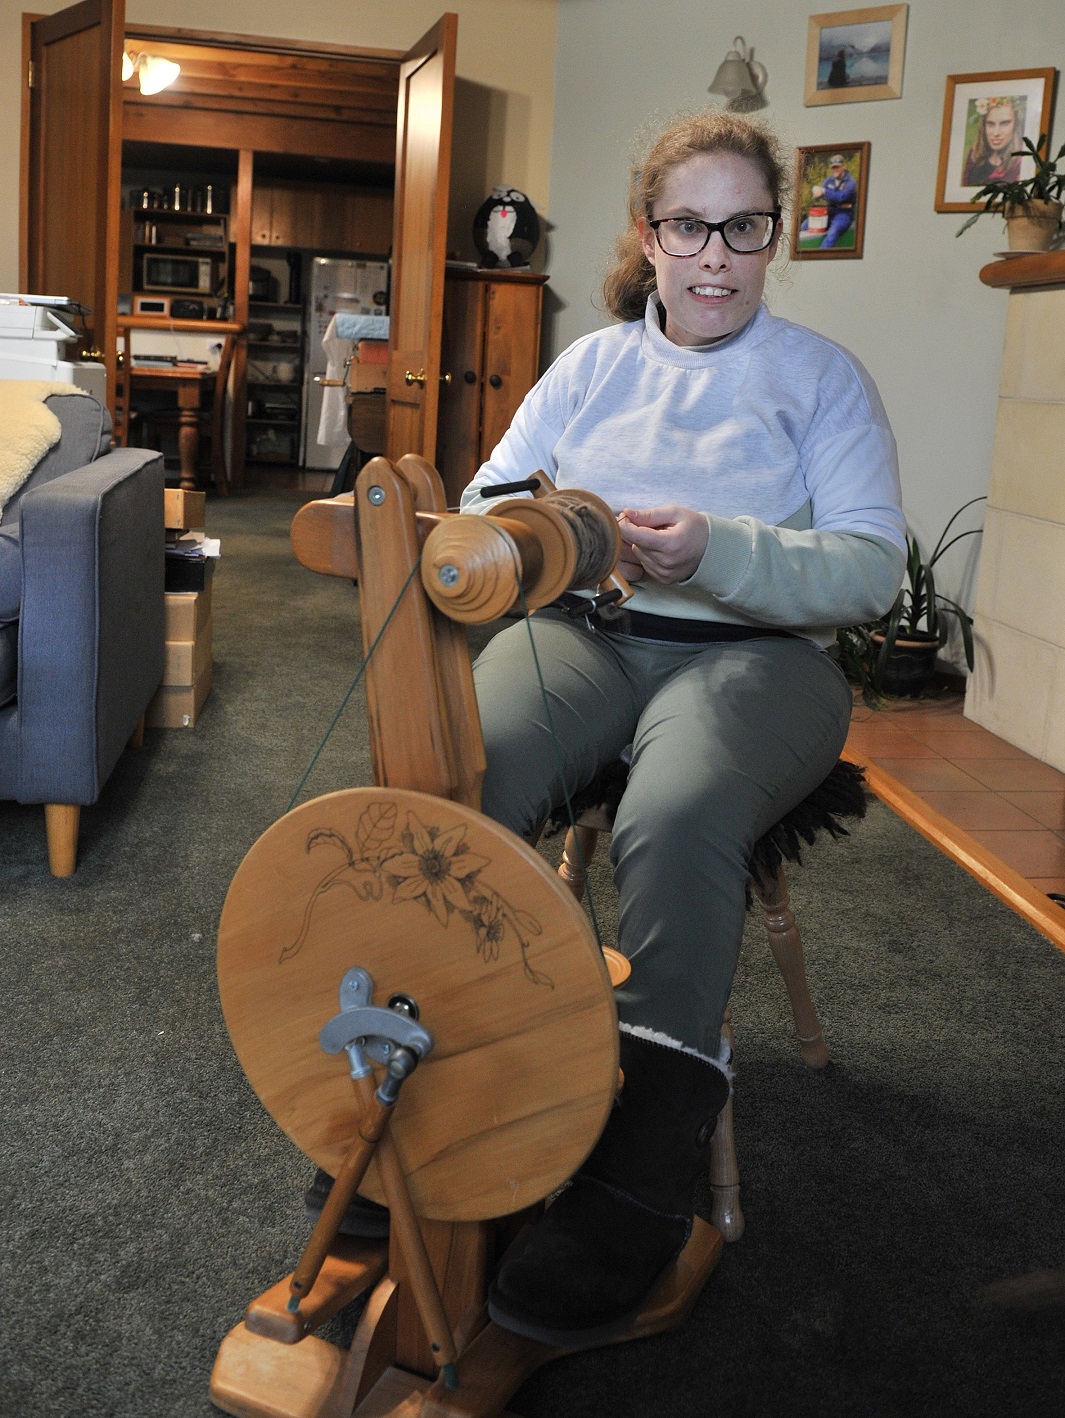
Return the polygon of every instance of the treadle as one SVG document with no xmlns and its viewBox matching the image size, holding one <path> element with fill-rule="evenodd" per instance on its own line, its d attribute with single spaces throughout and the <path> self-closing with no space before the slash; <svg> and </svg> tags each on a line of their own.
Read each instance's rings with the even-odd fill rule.
<svg viewBox="0 0 1065 1418">
<path fill-rule="evenodd" d="M 287 1345 L 298 1343 L 359 1296 L 374 1287 L 387 1271 L 388 1245 L 383 1241 L 376 1242 L 337 1237 L 310 1292 L 301 1300 L 299 1312 L 293 1315 L 287 1308 L 291 1293 L 291 1276 L 286 1277 L 261 1295 L 249 1305 L 245 1315 L 245 1325 L 253 1333 Z"/>
<path fill-rule="evenodd" d="M 227 1334 L 219 1349 L 211 1376 L 209 1392 L 212 1403 L 235 1418 L 311 1418 L 334 1411 L 346 1368 L 347 1351 L 312 1335 L 292 1346 L 252 1333 L 242 1321 Z"/>
</svg>

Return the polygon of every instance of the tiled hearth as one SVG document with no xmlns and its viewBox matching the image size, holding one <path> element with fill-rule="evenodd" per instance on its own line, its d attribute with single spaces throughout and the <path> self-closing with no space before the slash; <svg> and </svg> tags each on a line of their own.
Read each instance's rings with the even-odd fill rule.
<svg viewBox="0 0 1065 1418">
<path fill-rule="evenodd" d="M 1002 863 L 1004 877 L 1017 872 L 1037 893 L 1065 892 L 1065 775 L 963 717 L 963 695 L 950 693 L 930 700 L 892 701 L 886 709 L 873 711 L 856 702 L 846 753 L 856 762 L 874 767 L 931 809 L 990 854 L 989 871 L 993 875 L 995 862 Z"/>
</svg>

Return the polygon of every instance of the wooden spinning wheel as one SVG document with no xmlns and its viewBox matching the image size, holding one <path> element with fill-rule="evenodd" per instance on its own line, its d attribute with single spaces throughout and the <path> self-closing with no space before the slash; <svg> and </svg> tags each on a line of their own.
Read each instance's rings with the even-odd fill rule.
<svg viewBox="0 0 1065 1418">
<path fill-rule="evenodd" d="M 268 1111 L 296 1144 L 338 1181 L 294 1273 L 253 1302 L 219 1349 L 210 1387 L 215 1405 L 242 1418 L 495 1418 L 529 1372 L 562 1352 L 498 1329 L 483 1304 L 501 1219 L 539 1202 L 578 1169 L 603 1128 L 618 1085 L 617 1021 L 611 988 L 628 970 L 616 952 L 601 953 L 581 908 L 545 861 L 522 841 L 478 812 L 484 756 L 463 621 L 489 621 L 515 605 L 540 606 L 577 584 L 623 599 L 629 590 L 613 571 L 620 542 L 610 510 L 586 493 L 558 496 L 541 473 L 533 481 L 534 498 L 508 502 L 484 519 L 447 514 L 439 475 L 423 459 L 367 463 L 352 495 L 307 505 L 293 522 L 292 543 L 303 565 L 337 576 L 359 574 L 374 787 L 346 789 L 303 804 L 269 828 L 247 854 L 230 887 L 219 932 L 219 988 L 227 1024 L 245 1073 Z M 625 1337 L 638 1337 L 682 1323 L 722 1250 L 721 1236 L 697 1218 L 689 1243 Z M 336 1231 L 354 1189 L 391 1208 L 389 1246 L 346 1242 Z M 320 1340 L 312 1331 L 361 1293 L 370 1295 L 349 1352 Z"/>
<path fill-rule="evenodd" d="M 314 1162 L 336 1177 L 360 1114 L 344 1063 L 321 1049 L 318 1031 L 337 1012 L 339 982 L 352 965 L 369 971 L 378 1004 L 400 995 L 412 1001 L 435 1042 L 431 1054 L 406 1083 L 391 1126 L 418 1215 L 448 1221 L 484 1220 L 522 1210 L 556 1189 L 580 1166 L 603 1126 L 617 1087 L 617 1022 L 607 972 L 584 913 L 544 860 L 513 834 L 467 807 L 407 790 L 357 788 L 312 800 L 275 823 L 251 849 L 230 887 L 219 934 L 219 984 L 227 1026 L 248 1080 L 275 1121 Z M 378 1202 L 387 1200 L 374 1167 L 360 1189 Z"/>
</svg>

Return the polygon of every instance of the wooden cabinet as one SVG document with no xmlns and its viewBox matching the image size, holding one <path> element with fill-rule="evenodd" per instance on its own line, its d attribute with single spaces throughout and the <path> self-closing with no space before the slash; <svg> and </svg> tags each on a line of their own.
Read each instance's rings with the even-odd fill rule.
<svg viewBox="0 0 1065 1418">
<path fill-rule="evenodd" d="M 448 268 L 445 284 L 437 461 L 450 507 L 456 505 L 461 493 L 505 433 L 519 404 L 539 376 L 541 311 L 545 276 L 526 272 Z"/>
<path fill-rule="evenodd" d="M 344 187 L 334 184 L 314 184 L 274 180 L 255 184 L 252 199 L 252 245 L 363 254 L 386 255 L 391 248 L 393 203 L 392 191 Z"/>
</svg>

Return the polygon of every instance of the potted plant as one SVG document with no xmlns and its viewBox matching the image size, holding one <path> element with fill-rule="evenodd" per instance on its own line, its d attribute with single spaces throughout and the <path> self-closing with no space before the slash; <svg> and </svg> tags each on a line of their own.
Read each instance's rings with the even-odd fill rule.
<svg viewBox="0 0 1065 1418">
<path fill-rule="evenodd" d="M 1031 158 L 1035 169 L 1029 177 L 1012 181 L 990 182 L 975 193 L 970 201 L 984 203 L 982 210 L 976 212 L 965 221 L 956 234 L 960 235 L 986 213 L 1001 213 L 1005 219 L 1009 249 L 1021 251 L 1048 250 L 1061 226 L 1063 210 L 1062 197 L 1065 192 L 1065 172 L 1059 172 L 1058 167 L 1065 155 L 1065 143 L 1052 160 L 1049 155 L 1049 134 L 1043 134 L 1034 146 L 1027 136 L 1022 140 L 1023 148 L 1012 155 Z"/>
<path fill-rule="evenodd" d="M 905 578 L 891 611 L 879 622 L 864 628 L 871 645 L 870 676 L 873 692 L 916 697 L 926 688 L 934 672 L 936 656 L 946 643 L 946 617 L 953 617 L 960 626 L 967 666 L 971 671 L 974 665 L 972 618 L 962 607 L 936 590 L 934 567 L 949 548 L 967 537 L 980 534 L 982 528 L 972 528 L 946 538 L 959 517 L 968 507 L 986 499 L 982 496 L 970 500 L 959 508 L 947 523 L 931 555 L 925 558 L 916 538 L 907 533 L 907 557 Z"/>
</svg>

